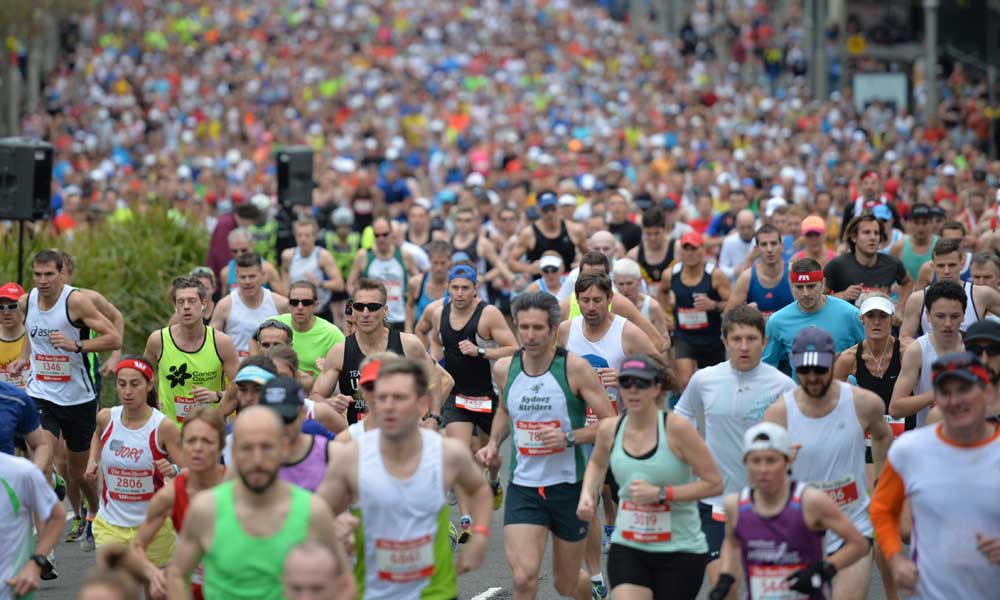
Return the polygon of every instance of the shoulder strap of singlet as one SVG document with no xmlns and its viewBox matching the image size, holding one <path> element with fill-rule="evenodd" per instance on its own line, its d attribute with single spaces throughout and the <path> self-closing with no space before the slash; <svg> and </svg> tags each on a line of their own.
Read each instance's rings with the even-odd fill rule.
<svg viewBox="0 0 1000 600">
<path fill-rule="evenodd" d="M 404 350 L 401 341 L 401 334 L 398 330 L 390 328 L 389 330 L 387 344 L 387 350 L 396 353 L 401 356 L 404 356 Z"/>
<path fill-rule="evenodd" d="M 429 275 L 429 273 L 424 273 L 421 278 L 421 281 L 418 295 L 417 296 L 418 303 L 423 296 L 425 292 L 426 283 Z"/>
<path fill-rule="evenodd" d="M 856 347 L 856 366 L 855 373 L 856 377 L 859 375 L 864 367 L 864 363 L 862 358 L 863 354 L 863 342 L 859 342 Z"/>
<path fill-rule="evenodd" d="M 968 286 L 967 291 L 968 300 L 971 305 L 973 310 L 973 314 L 975 314 L 978 320 L 979 314 L 975 302 L 974 293 L 975 285 L 971 282 L 965 282 L 964 285 Z"/>
</svg>

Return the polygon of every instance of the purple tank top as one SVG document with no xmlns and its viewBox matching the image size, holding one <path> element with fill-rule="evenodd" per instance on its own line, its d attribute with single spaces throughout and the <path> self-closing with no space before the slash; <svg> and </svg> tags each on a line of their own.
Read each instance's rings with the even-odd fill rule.
<svg viewBox="0 0 1000 600">
<path fill-rule="evenodd" d="M 280 480 L 289 483 L 294 484 L 313 493 L 322 481 L 327 466 L 327 445 L 330 441 L 321 436 L 313 435 L 311 448 L 304 458 L 294 464 L 282 466 L 279 473 Z"/>
<path fill-rule="evenodd" d="M 801 501 L 805 484 L 792 481 L 787 505 L 780 514 L 770 517 L 762 517 L 753 511 L 751 488 L 745 487 L 740 494 L 737 520 L 734 532 L 741 545 L 747 594 L 746 600 L 825 600 L 827 596 L 822 591 L 810 597 L 790 590 L 784 578 L 810 563 L 823 560 L 823 542 L 824 532 L 811 531 L 805 521 Z"/>
</svg>

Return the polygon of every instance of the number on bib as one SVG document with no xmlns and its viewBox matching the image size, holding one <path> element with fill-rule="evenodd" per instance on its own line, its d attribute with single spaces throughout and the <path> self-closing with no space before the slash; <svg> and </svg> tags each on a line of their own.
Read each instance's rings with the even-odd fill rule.
<svg viewBox="0 0 1000 600">
<path fill-rule="evenodd" d="M 491 397 L 487 396 L 467 396 L 456 394 L 455 399 L 456 407 L 473 412 L 484 413 L 488 414 L 492 412 L 493 406 L 493 401 Z"/>
<path fill-rule="evenodd" d="M 523 455 L 536 456 L 556 454 L 562 452 L 566 448 L 546 448 L 539 431 L 540 430 L 554 427 L 558 428 L 562 425 L 559 421 L 546 421 L 542 422 L 526 421 L 516 421 L 515 425 L 516 431 L 516 441 L 519 453 Z"/>
<path fill-rule="evenodd" d="M 706 311 L 699 310 L 692 308 L 678 308 L 678 324 L 681 329 L 688 330 L 693 330 L 708 328 L 708 316 Z"/>
<path fill-rule="evenodd" d="M 850 475 L 841 479 L 832 481 L 818 482 L 815 485 L 833 499 L 842 510 L 859 499 L 857 484 L 853 476 Z"/>
<path fill-rule="evenodd" d="M 434 572 L 433 537 L 429 534 L 412 540 L 399 541 L 381 538 L 376 540 L 376 563 L 379 579 L 399 583 L 409 582 L 430 577 Z"/>
<path fill-rule="evenodd" d="M 143 502 L 151 499 L 154 492 L 153 469 L 127 469 L 116 467 L 109 467 L 104 483 L 107 487 L 109 497 L 115 500 L 125 502 Z"/>
<path fill-rule="evenodd" d="M 191 411 L 199 404 L 193 397 L 175 396 L 174 400 L 176 419 L 178 422 L 182 422 Z"/>
<path fill-rule="evenodd" d="M 663 542 L 671 540 L 671 516 L 669 504 L 639 504 L 624 499 L 620 506 L 618 523 L 622 528 L 622 537 L 627 540 L 643 543 Z"/>
<path fill-rule="evenodd" d="M 790 589 L 790 583 L 786 581 L 787 577 L 804 567 L 806 565 L 750 565 L 748 570 L 750 577 L 751 598 L 755 600 L 803 600 L 809 597 Z"/>
<path fill-rule="evenodd" d="M 36 376 L 39 381 L 46 382 L 67 382 L 71 381 L 70 357 L 65 355 L 54 355 L 34 354 L 35 364 Z"/>
</svg>

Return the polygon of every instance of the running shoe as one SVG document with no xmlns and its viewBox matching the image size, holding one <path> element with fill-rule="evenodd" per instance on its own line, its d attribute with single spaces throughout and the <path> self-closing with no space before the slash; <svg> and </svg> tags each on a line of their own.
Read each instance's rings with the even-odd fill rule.
<svg viewBox="0 0 1000 600">
<path fill-rule="evenodd" d="M 494 482 L 490 482 L 493 494 L 493 506 L 494 510 L 499 510 L 503 505 L 504 496 L 504 492 L 502 487 L 498 481 Z"/>
<path fill-rule="evenodd" d="M 457 549 L 459 537 L 459 533 L 458 530 L 453 522 L 449 520 L 449 536 L 452 550 L 454 553 Z"/>
<path fill-rule="evenodd" d="M 592 587 L 592 600 L 604 600 L 608 595 L 608 591 L 606 586 L 594 581 L 591 581 Z"/>
<path fill-rule="evenodd" d="M 465 544 L 469 540 L 471 533 L 471 517 L 467 516 L 463 516 L 460 521 L 461 529 L 461 534 L 458 539 L 458 544 Z"/>
<path fill-rule="evenodd" d="M 54 549 L 49 552 L 47 558 L 52 568 L 47 572 L 40 575 L 41 580 L 53 580 L 59 577 L 55 567 L 55 554 Z"/>
<path fill-rule="evenodd" d="M 84 535 L 81 540 L 81 550 L 84 552 L 93 552 L 96 546 L 92 526 L 92 522 L 87 521 Z"/>
<path fill-rule="evenodd" d="M 60 502 L 64 500 L 66 495 L 66 483 L 63 477 L 57 472 L 53 470 L 53 478 L 52 487 Z"/>
<path fill-rule="evenodd" d="M 72 542 L 79 540 L 84 534 L 87 524 L 86 517 L 74 516 L 71 521 L 70 526 L 65 537 L 65 541 Z"/>
</svg>

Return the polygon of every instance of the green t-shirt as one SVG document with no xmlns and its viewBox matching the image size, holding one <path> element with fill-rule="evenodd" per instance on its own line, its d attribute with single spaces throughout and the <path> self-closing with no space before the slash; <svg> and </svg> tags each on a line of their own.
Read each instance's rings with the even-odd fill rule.
<svg viewBox="0 0 1000 600">
<path fill-rule="evenodd" d="M 293 348 L 299 357 L 299 369 L 315 376 L 319 376 L 319 371 L 316 367 L 316 358 L 325 358 L 331 347 L 337 343 L 345 340 L 345 336 L 339 328 L 325 319 L 317 317 L 313 326 L 308 332 L 298 332 L 292 324 L 292 316 L 289 312 L 273 318 L 293 328 Z"/>
</svg>

